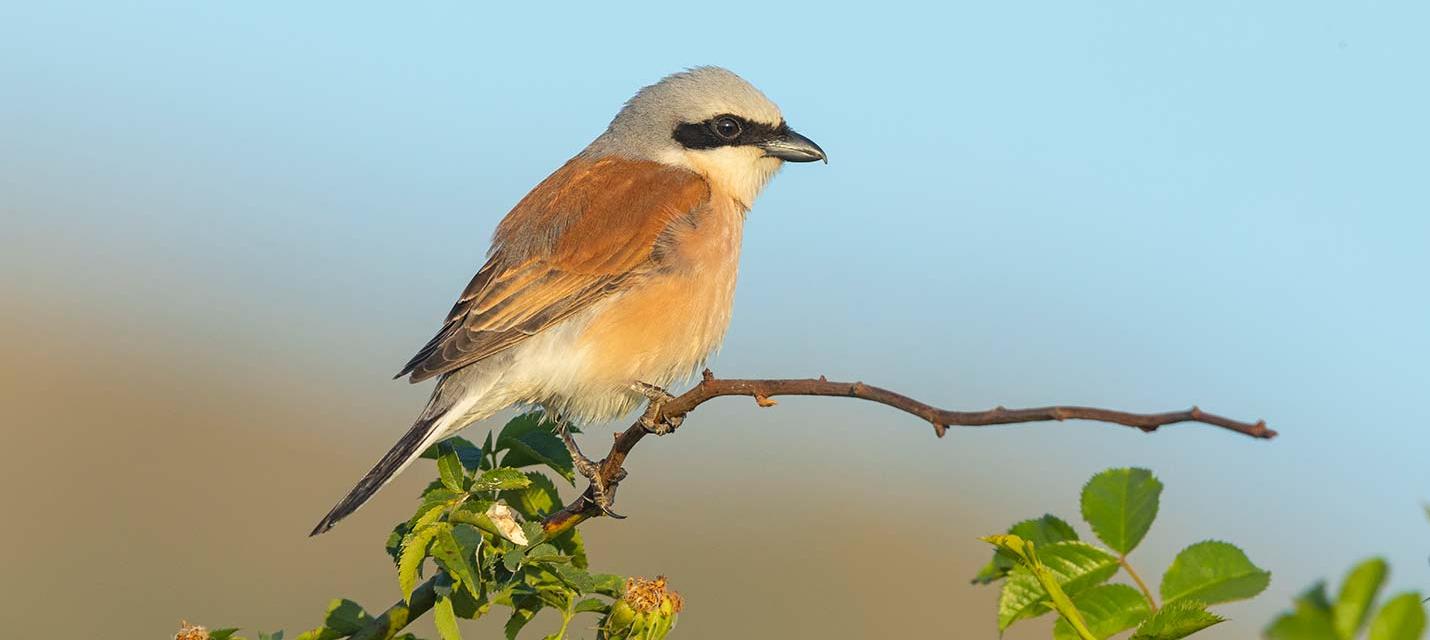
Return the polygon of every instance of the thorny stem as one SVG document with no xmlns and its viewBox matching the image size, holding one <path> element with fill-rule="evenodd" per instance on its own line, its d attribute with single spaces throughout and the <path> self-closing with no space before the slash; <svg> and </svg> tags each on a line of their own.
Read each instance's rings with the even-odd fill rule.
<svg viewBox="0 0 1430 640">
<path fill-rule="evenodd" d="M 1118 560 L 1121 566 L 1133 580 L 1141 591 L 1148 603 L 1152 612 L 1158 611 L 1158 606 L 1151 591 L 1143 580 L 1128 561 L 1125 555 L 1119 555 Z"/>
<path fill-rule="evenodd" d="M 721 396 L 750 396 L 762 407 L 774 406 L 773 396 L 787 395 L 848 397 L 880 403 L 922 418 L 931 424 L 937 436 L 942 437 L 950 426 L 975 427 L 1046 421 L 1082 420 L 1097 421 L 1136 428 L 1149 433 L 1174 423 L 1193 422 L 1215 426 L 1258 439 L 1270 439 L 1278 435 L 1261 421 L 1247 423 L 1204 412 L 1196 406 L 1184 411 L 1144 414 L 1082 406 L 1055 406 L 1008 410 L 1001 406 L 985 411 L 954 411 L 940 409 L 895 392 L 859 382 L 833 382 L 822 377 L 815 379 L 717 379 L 706 369 L 700 383 L 685 393 L 662 403 L 652 403 L 637 422 L 616 436 L 608 455 L 598 463 L 605 491 L 612 498 L 620 482 L 619 477 L 625 457 L 650 430 L 645 426 L 667 420 L 677 422 L 704 402 Z M 546 519 L 543 524 L 549 531 L 560 533 L 591 517 L 598 517 L 610 506 L 599 507 L 594 500 L 595 492 L 593 484 L 578 498 Z"/>
</svg>

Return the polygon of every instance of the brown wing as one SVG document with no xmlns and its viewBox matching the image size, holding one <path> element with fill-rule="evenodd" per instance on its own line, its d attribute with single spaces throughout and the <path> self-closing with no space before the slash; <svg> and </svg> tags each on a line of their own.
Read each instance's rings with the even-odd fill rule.
<svg viewBox="0 0 1430 640">
<path fill-rule="evenodd" d="M 410 360 L 397 377 L 410 374 L 412 383 L 447 373 L 511 347 L 626 286 L 657 265 L 659 240 L 672 223 L 694 214 L 707 204 L 710 194 L 707 182 L 695 173 L 651 162 L 616 159 L 587 160 L 577 157 L 547 178 L 522 200 L 497 227 L 489 258 L 452 308 L 441 330 Z"/>
</svg>

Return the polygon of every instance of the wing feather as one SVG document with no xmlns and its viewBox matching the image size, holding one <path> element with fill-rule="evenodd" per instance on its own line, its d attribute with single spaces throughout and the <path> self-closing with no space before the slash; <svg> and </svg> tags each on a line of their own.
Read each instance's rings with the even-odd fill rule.
<svg viewBox="0 0 1430 640">
<path fill-rule="evenodd" d="M 687 220 L 708 205 L 711 191 L 703 178 L 692 172 L 652 162 L 610 158 L 593 161 L 577 157 L 551 175 L 522 200 L 497 227 L 489 257 L 451 309 L 440 331 L 409 361 L 397 377 L 410 375 L 412 383 L 450 372 L 504 351 L 639 280 L 641 276 L 660 266 L 660 240 L 676 220 Z"/>
</svg>

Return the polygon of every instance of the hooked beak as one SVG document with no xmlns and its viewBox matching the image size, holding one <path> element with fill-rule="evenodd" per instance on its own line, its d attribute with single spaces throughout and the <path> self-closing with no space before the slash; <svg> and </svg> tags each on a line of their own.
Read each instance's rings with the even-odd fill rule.
<svg viewBox="0 0 1430 640">
<path fill-rule="evenodd" d="M 811 162 L 817 160 L 821 160 L 828 164 L 827 156 L 823 149 L 813 141 L 787 127 L 782 135 L 757 144 L 767 156 L 791 162 Z"/>
</svg>

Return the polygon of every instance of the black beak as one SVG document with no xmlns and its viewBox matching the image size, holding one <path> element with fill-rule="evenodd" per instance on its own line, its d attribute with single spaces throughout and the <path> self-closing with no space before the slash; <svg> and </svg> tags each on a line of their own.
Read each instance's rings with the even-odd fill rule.
<svg viewBox="0 0 1430 640">
<path fill-rule="evenodd" d="M 783 133 L 771 139 L 757 144 L 764 151 L 766 156 L 778 158 L 790 162 L 811 162 L 817 160 L 828 162 L 826 153 L 818 144 L 793 130 L 786 128 Z"/>
</svg>

